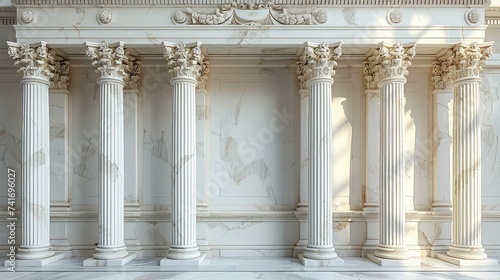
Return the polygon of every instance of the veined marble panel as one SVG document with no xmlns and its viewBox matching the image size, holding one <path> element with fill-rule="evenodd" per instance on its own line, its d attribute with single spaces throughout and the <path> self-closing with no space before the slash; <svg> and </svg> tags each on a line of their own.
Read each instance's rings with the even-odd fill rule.
<svg viewBox="0 0 500 280">
<path fill-rule="evenodd" d="M 212 162 L 209 174 L 208 190 L 211 196 L 211 208 L 267 210 L 296 207 L 298 195 L 298 166 L 295 162 L 296 153 L 294 141 L 296 112 L 295 105 L 297 98 L 293 72 L 270 68 L 252 69 L 246 73 L 236 74 L 230 69 L 216 69 L 210 73 L 209 94 L 211 98 L 211 152 Z"/>
</svg>

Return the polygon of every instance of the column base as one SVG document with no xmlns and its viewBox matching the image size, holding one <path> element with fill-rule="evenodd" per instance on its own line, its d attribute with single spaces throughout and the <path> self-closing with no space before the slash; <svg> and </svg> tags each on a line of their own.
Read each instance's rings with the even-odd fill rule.
<svg viewBox="0 0 500 280">
<path fill-rule="evenodd" d="M 469 246 L 451 245 L 448 252 L 447 253 L 448 256 L 459 259 L 470 260 L 482 260 L 487 258 L 487 256 L 484 252 L 484 248 L 481 246 Z"/>
<path fill-rule="evenodd" d="M 314 247 L 309 245 L 304 249 L 303 256 L 306 258 L 317 260 L 331 260 L 337 258 L 337 254 L 333 246 L 331 247 Z"/>
<path fill-rule="evenodd" d="M 101 259 L 89 258 L 84 260 L 83 262 L 83 266 L 88 267 L 92 266 L 97 267 L 117 267 L 122 266 L 134 259 L 137 257 L 136 253 L 128 253 L 125 257 L 116 259 L 107 259 L 105 260 Z"/>
<path fill-rule="evenodd" d="M 200 256 L 196 258 L 192 259 L 177 259 L 163 258 L 160 262 L 160 266 L 169 267 L 189 266 L 190 267 L 200 266 L 203 261 L 205 260 L 206 256 L 206 254 L 200 254 Z"/>
<path fill-rule="evenodd" d="M 459 266 L 498 266 L 499 264 L 498 260 L 487 258 L 478 260 L 462 259 L 448 256 L 447 254 L 437 254 L 437 258 L 449 263 Z"/>
<path fill-rule="evenodd" d="M 168 249 L 167 254 L 167 258 L 175 260 L 189 260 L 198 258 L 201 254 L 199 251 L 198 246 L 196 246 L 188 248 L 183 247 L 177 248 L 172 246 Z"/>
<path fill-rule="evenodd" d="M 411 258 L 411 257 L 406 247 L 402 246 L 380 245 L 380 243 L 377 247 L 375 253 L 374 251 L 374 256 L 375 256 L 379 258 L 390 260 L 407 260 Z"/>
<path fill-rule="evenodd" d="M 15 266 L 20 267 L 38 267 L 46 265 L 55 262 L 64 258 L 66 254 L 60 253 L 58 253 L 46 258 L 40 259 L 16 259 L 15 262 Z M 10 260 L 5 260 L 4 262 L 4 266 L 7 267 L 12 266 L 12 264 Z"/>
<path fill-rule="evenodd" d="M 50 251 L 50 246 L 40 247 L 28 247 L 21 246 L 18 250 L 18 252 L 16 256 L 16 259 L 23 260 L 28 260 L 45 259 L 50 257 L 54 255 L 54 251 Z"/>
<path fill-rule="evenodd" d="M 340 266 L 344 266 L 344 260 L 340 258 L 337 257 L 333 259 L 320 259 L 322 260 L 315 259 L 311 259 L 306 257 L 305 258 L 303 254 L 299 254 L 298 257 L 302 264 L 307 267 L 323 267 Z"/>
<path fill-rule="evenodd" d="M 111 248 L 96 247 L 95 252 L 92 257 L 93 259 L 102 260 L 106 260 L 119 259 L 126 258 L 129 254 L 126 250 L 126 249 L 126 246 Z"/>
<path fill-rule="evenodd" d="M 420 260 L 411 258 L 409 259 L 387 259 L 378 257 L 373 254 L 369 253 L 371 254 L 367 254 L 368 259 L 369 259 L 374 262 L 381 266 L 394 267 L 411 267 L 420 266 L 421 264 Z"/>
</svg>

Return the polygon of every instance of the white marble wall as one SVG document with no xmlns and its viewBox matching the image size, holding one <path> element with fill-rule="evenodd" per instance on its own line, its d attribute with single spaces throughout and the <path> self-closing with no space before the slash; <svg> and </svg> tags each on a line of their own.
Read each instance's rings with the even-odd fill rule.
<svg viewBox="0 0 500 280">
<path fill-rule="evenodd" d="M 211 250 L 212 255 L 231 256 L 241 255 L 290 256 L 299 238 L 299 224 L 293 212 L 297 206 L 299 194 L 300 147 L 298 142 L 300 121 L 295 69 L 293 60 L 267 65 L 265 61 L 259 64 L 246 61 L 247 67 L 227 67 L 223 60 L 212 59 L 208 89 L 198 122 L 203 122 L 207 149 L 198 149 L 199 160 L 203 160 L 205 184 L 198 184 L 198 194 L 205 195 L 208 211 L 198 213 L 198 234 L 206 245 L 200 250 Z M 126 188 L 125 201 L 141 208 L 126 210 L 125 235 L 128 244 L 148 255 L 164 256 L 170 242 L 171 158 L 171 124 L 172 88 L 167 82 L 163 61 L 143 61 L 140 92 L 133 101 L 138 105 L 126 112 L 127 132 L 137 130 L 135 136 L 127 133 L 127 151 L 133 150 L 134 156 L 126 152 L 126 174 L 141 179 Z M 96 75 L 88 60 L 72 64 L 69 125 L 71 134 L 69 186 L 63 186 L 53 175 L 53 190 L 67 190 L 70 211 L 52 211 L 51 237 L 56 250 L 71 250 L 74 256 L 91 254 L 97 239 L 97 134 L 98 112 Z M 363 186 L 365 179 L 365 97 L 361 67 L 339 67 L 335 79 L 332 102 L 333 113 L 332 126 L 332 159 L 334 219 L 334 244 L 340 255 L 359 255 L 367 230 L 365 219 L 361 213 L 363 206 Z M 420 67 L 416 61 L 416 67 L 411 67 L 406 86 L 405 123 L 405 149 L 407 156 L 405 175 L 406 205 L 408 211 L 407 240 L 412 250 L 428 250 L 436 237 L 444 231 L 437 227 L 429 213 L 432 206 L 432 91 L 430 67 Z M 500 94 L 499 67 L 485 69 L 482 88 L 483 136 L 483 209 L 483 242 L 487 250 L 498 248 L 499 222 L 498 216 L 500 191 L 499 185 L 500 163 L 497 159 L 500 127 Z M 21 89 L 15 69 L 0 69 L 0 182 L 6 181 L 6 166 L 19 168 L 20 149 Z M 64 117 L 54 99 L 51 120 L 56 126 Z M 61 151 L 60 137 L 54 132 L 53 153 Z M 65 194 L 57 191 L 52 194 L 52 202 L 66 201 Z M 6 194 L 0 191 L 0 207 L 6 207 Z M 140 172 L 135 172 L 134 166 L 140 166 Z M 1 237 L 6 229 L 0 227 Z"/>
</svg>

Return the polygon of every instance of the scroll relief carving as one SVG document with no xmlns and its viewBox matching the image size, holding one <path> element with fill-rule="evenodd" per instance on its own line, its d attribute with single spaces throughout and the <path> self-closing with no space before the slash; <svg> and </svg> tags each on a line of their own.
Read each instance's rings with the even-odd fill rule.
<svg viewBox="0 0 500 280">
<path fill-rule="evenodd" d="M 308 44 L 304 47 L 304 52 L 297 62 L 297 71 L 300 89 L 307 89 L 307 81 L 313 78 L 324 77 L 332 78 L 335 74 L 335 69 L 337 65 L 337 61 L 341 55 L 341 43 L 330 47 L 327 43 L 322 43 L 318 45 Z"/>
<path fill-rule="evenodd" d="M 191 8 L 180 9 L 174 12 L 172 16 L 173 22 L 177 24 L 200 25 L 291 25 L 315 25 L 325 23 L 328 18 L 326 10 L 314 8 L 308 12 L 296 13 L 290 13 L 287 9 L 280 5 L 276 5 L 270 2 L 257 4 L 247 3 L 239 3 L 233 2 L 229 4 L 223 5 L 214 12 L 208 13 L 195 11 Z"/>
<path fill-rule="evenodd" d="M 11 42 L 7 42 L 9 47 L 8 49 L 8 53 L 15 61 L 14 65 L 20 67 L 16 72 L 21 73 L 26 77 L 34 77 L 43 78 L 48 80 L 53 77 L 55 69 L 54 66 L 54 59 L 51 54 L 50 54 L 45 42 L 42 42 L 38 45 L 31 46 L 27 43 L 21 44 Z"/>
</svg>

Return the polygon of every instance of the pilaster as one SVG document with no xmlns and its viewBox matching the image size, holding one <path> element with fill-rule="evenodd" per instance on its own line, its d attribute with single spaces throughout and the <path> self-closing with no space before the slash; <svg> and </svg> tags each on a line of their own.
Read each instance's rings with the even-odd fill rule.
<svg viewBox="0 0 500 280">
<path fill-rule="evenodd" d="M 168 74 L 172 77 L 170 83 L 173 87 L 173 116 L 172 133 L 173 137 L 172 174 L 172 241 L 166 258 L 161 261 L 160 265 L 165 266 L 192 265 L 200 265 L 206 254 L 200 254 L 196 241 L 196 158 L 197 154 L 196 147 L 196 87 L 202 71 L 204 58 L 201 52 L 201 43 L 197 42 L 187 45 L 183 43 L 173 44 L 164 42 L 164 56 L 167 61 Z"/>
<path fill-rule="evenodd" d="M 365 83 L 365 93 L 366 125 L 365 139 L 366 147 L 365 185 L 363 191 L 364 203 L 363 212 L 367 225 L 366 239 L 362 248 L 362 256 L 366 257 L 367 253 L 373 253 L 379 243 L 379 175 L 380 133 L 379 129 L 380 121 L 380 90 L 378 84 L 380 79 L 377 70 L 379 61 L 377 56 L 372 54 L 378 50 L 374 50 L 367 55 L 367 59 L 363 64 L 363 71 Z"/>
<path fill-rule="evenodd" d="M 123 93 L 125 70 L 125 65 L 122 61 L 127 60 L 124 48 L 124 43 L 120 42 L 113 44 L 103 42 L 99 44 L 86 42 L 87 54 L 93 61 L 92 65 L 97 67 L 96 71 L 100 76 L 97 81 L 99 88 L 99 101 L 98 182 L 99 236 L 99 240 L 92 258 L 84 260 L 83 266 L 121 266 L 135 258 L 135 254 L 128 254 L 124 242 L 124 129 L 123 106 Z"/>
<path fill-rule="evenodd" d="M 451 244 L 451 215 L 452 205 L 451 200 L 452 180 L 452 150 L 453 92 L 450 65 L 452 52 L 447 50 L 434 61 L 432 70 L 434 89 L 432 93 L 433 107 L 433 131 L 432 135 L 433 147 L 433 197 L 432 210 L 435 217 L 435 225 L 436 235 L 431 247 L 431 256 L 436 257 L 438 253 L 442 253 L 446 251 Z"/>
<path fill-rule="evenodd" d="M 308 157 L 309 161 L 308 188 L 308 242 L 303 254 L 299 255 L 299 258 L 305 266 L 322 266 L 343 265 L 343 260 L 337 257 L 333 244 L 332 198 L 331 175 L 331 123 L 332 117 L 331 106 L 333 78 L 335 74 L 336 60 L 341 56 L 341 44 L 329 45 L 325 43 L 317 44 L 306 42 L 303 55 L 299 58 L 299 69 L 302 70 L 298 77 L 300 83 L 305 82 L 309 92 L 308 121 Z"/>
</svg>

